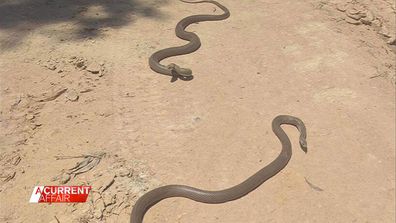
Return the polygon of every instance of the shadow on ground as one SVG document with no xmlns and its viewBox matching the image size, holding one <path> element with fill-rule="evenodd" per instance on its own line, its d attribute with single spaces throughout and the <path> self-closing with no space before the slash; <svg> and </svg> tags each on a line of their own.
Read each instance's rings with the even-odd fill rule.
<svg viewBox="0 0 396 223">
<path fill-rule="evenodd" d="M 98 37 L 105 32 L 107 28 L 117 28 L 128 24 L 134 21 L 139 16 L 145 17 L 162 18 L 163 16 L 157 8 L 159 6 L 166 3 L 169 0 L 153 0 L 149 1 L 139 0 L 5 0 L 0 3 L 0 29 L 5 35 L 0 35 L 0 50 L 11 49 L 24 41 L 28 34 L 46 25 L 46 31 L 40 31 L 50 37 L 56 37 L 63 41 Z M 51 24 L 57 24 L 56 28 L 51 29 Z"/>
</svg>

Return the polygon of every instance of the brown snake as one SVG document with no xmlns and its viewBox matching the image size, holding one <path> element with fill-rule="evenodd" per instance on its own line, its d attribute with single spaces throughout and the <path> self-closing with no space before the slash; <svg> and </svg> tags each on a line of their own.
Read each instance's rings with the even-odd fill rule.
<svg viewBox="0 0 396 223">
<path fill-rule="evenodd" d="M 299 118 L 287 115 L 279 115 L 272 122 L 272 130 L 281 142 L 282 148 L 281 152 L 276 159 L 244 181 L 239 184 L 224 190 L 214 191 L 203 190 L 184 185 L 169 185 L 160 187 L 150 191 L 138 199 L 133 208 L 130 220 L 130 223 L 142 223 L 145 213 L 153 206 L 164 199 L 174 197 L 184 197 L 199 202 L 212 204 L 223 203 L 241 198 L 255 189 L 282 170 L 287 164 L 292 156 L 291 143 L 288 137 L 281 127 L 282 124 L 294 125 L 300 132 L 299 142 L 303 151 L 307 153 L 306 130 L 304 123 Z M 202 21 L 207 21 L 222 20 L 228 18 L 230 14 L 227 8 L 215 1 L 206 1 L 188 2 L 189 3 L 213 3 L 225 12 L 220 15 L 197 15 L 186 17 L 179 22 L 176 27 L 176 35 L 180 38 L 190 42 L 186 45 L 164 49 L 156 52 L 149 58 L 149 64 L 151 69 L 159 73 L 172 76 L 177 78 L 188 79 L 192 77 L 192 71 L 187 68 L 182 68 L 175 64 L 171 64 L 167 66 L 161 65 L 160 61 L 169 57 L 186 54 L 196 51 L 200 46 L 200 38 L 194 33 L 185 31 L 185 28 L 190 24 Z"/>
<path fill-rule="evenodd" d="M 288 124 L 297 127 L 300 133 L 299 143 L 303 151 L 307 153 L 306 130 L 304 123 L 298 118 L 286 115 L 280 115 L 275 118 L 272 123 L 272 130 L 281 142 L 282 146 L 281 152 L 275 160 L 238 185 L 219 191 L 211 191 L 203 190 L 183 185 L 169 185 L 160 187 L 152 190 L 140 197 L 133 208 L 130 220 L 130 223 L 142 223 L 145 213 L 154 205 L 164 199 L 174 197 L 184 197 L 199 202 L 212 204 L 223 203 L 241 198 L 255 189 L 282 170 L 287 164 L 292 156 L 291 143 L 288 137 L 281 127 L 282 124 Z"/>
<path fill-rule="evenodd" d="M 195 51 L 200 48 L 201 44 L 199 37 L 195 33 L 186 31 L 186 27 L 193 23 L 205 21 L 209 21 L 224 20 L 230 16 L 229 10 L 218 2 L 208 0 L 195 2 L 191 2 L 180 0 L 180 1 L 188 3 L 210 3 L 214 4 L 220 8 L 225 12 L 219 15 L 197 15 L 189 16 L 183 19 L 177 23 L 175 30 L 176 36 L 184 40 L 190 41 L 186 45 L 175 47 L 168 48 L 160 50 L 152 54 L 149 59 L 149 65 L 152 70 L 159 73 L 171 76 L 175 78 L 180 78 L 184 80 L 189 80 L 193 78 L 191 69 L 181 67 L 173 63 L 172 63 L 167 66 L 160 64 L 160 61 L 164 59 L 169 57 L 187 54 L 191 53 Z"/>
</svg>

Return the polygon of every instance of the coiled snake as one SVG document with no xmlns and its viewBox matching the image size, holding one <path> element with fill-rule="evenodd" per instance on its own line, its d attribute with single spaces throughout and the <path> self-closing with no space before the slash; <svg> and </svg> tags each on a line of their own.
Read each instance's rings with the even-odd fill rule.
<svg viewBox="0 0 396 223">
<path fill-rule="evenodd" d="M 164 199 L 174 197 L 184 197 L 199 202 L 212 204 L 223 203 L 241 198 L 255 189 L 282 170 L 287 164 L 292 156 L 291 143 L 287 135 L 281 127 L 282 124 L 294 125 L 300 132 L 299 142 L 303 151 L 307 153 L 306 130 L 304 123 L 299 118 L 287 115 L 281 115 L 272 120 L 272 130 L 281 142 L 282 148 L 281 152 L 276 159 L 269 164 L 241 183 L 230 188 L 218 191 L 207 191 L 184 185 L 169 185 L 160 187 L 150 191 L 138 199 L 134 206 L 131 214 L 130 223 L 142 223 L 145 213 L 153 206 Z M 180 38 L 190 42 L 183 46 L 168 48 L 156 52 L 150 57 L 149 62 L 150 68 L 157 72 L 175 77 L 188 78 L 192 77 L 192 71 L 187 68 L 182 68 L 175 64 L 171 64 L 167 66 L 161 65 L 159 62 L 164 59 L 173 56 L 191 53 L 197 50 L 200 46 L 200 41 L 198 36 L 194 33 L 185 31 L 185 28 L 192 23 L 203 21 L 207 21 L 220 20 L 228 18 L 230 14 L 227 8 L 215 1 L 201 1 L 197 2 L 187 2 L 190 3 L 199 3 L 206 2 L 215 4 L 225 12 L 220 15 L 197 15 L 186 17 L 179 22 L 176 27 L 176 35 Z"/>
</svg>

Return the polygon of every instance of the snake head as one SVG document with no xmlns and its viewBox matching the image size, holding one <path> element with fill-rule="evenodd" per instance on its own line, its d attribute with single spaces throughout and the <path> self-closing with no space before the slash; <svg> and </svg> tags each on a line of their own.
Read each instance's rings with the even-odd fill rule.
<svg viewBox="0 0 396 223">
<path fill-rule="evenodd" d="M 304 137 L 300 137 L 300 140 L 299 141 L 301 149 L 306 153 L 307 153 L 308 148 L 307 147 L 307 143 L 305 138 Z"/>
<path fill-rule="evenodd" d="M 170 64 L 166 67 L 171 70 L 172 74 L 176 76 L 181 76 L 187 78 L 193 77 L 192 76 L 192 70 L 187 68 L 182 68 L 177 65 L 173 63 Z"/>
</svg>

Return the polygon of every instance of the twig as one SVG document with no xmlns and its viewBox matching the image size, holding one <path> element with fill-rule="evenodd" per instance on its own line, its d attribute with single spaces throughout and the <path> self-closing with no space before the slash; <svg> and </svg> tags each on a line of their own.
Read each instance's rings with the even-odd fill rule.
<svg viewBox="0 0 396 223">
<path fill-rule="evenodd" d="M 317 191 L 323 191 L 323 189 L 315 185 L 308 181 L 308 180 L 305 176 L 304 178 L 305 180 L 308 185 L 313 189 Z"/>
<path fill-rule="evenodd" d="M 380 74 L 379 75 L 375 75 L 368 78 L 371 79 L 372 79 L 383 76 Z"/>
<path fill-rule="evenodd" d="M 56 218 L 57 223 L 60 223 L 60 220 L 54 215 L 55 220 Z"/>
</svg>

